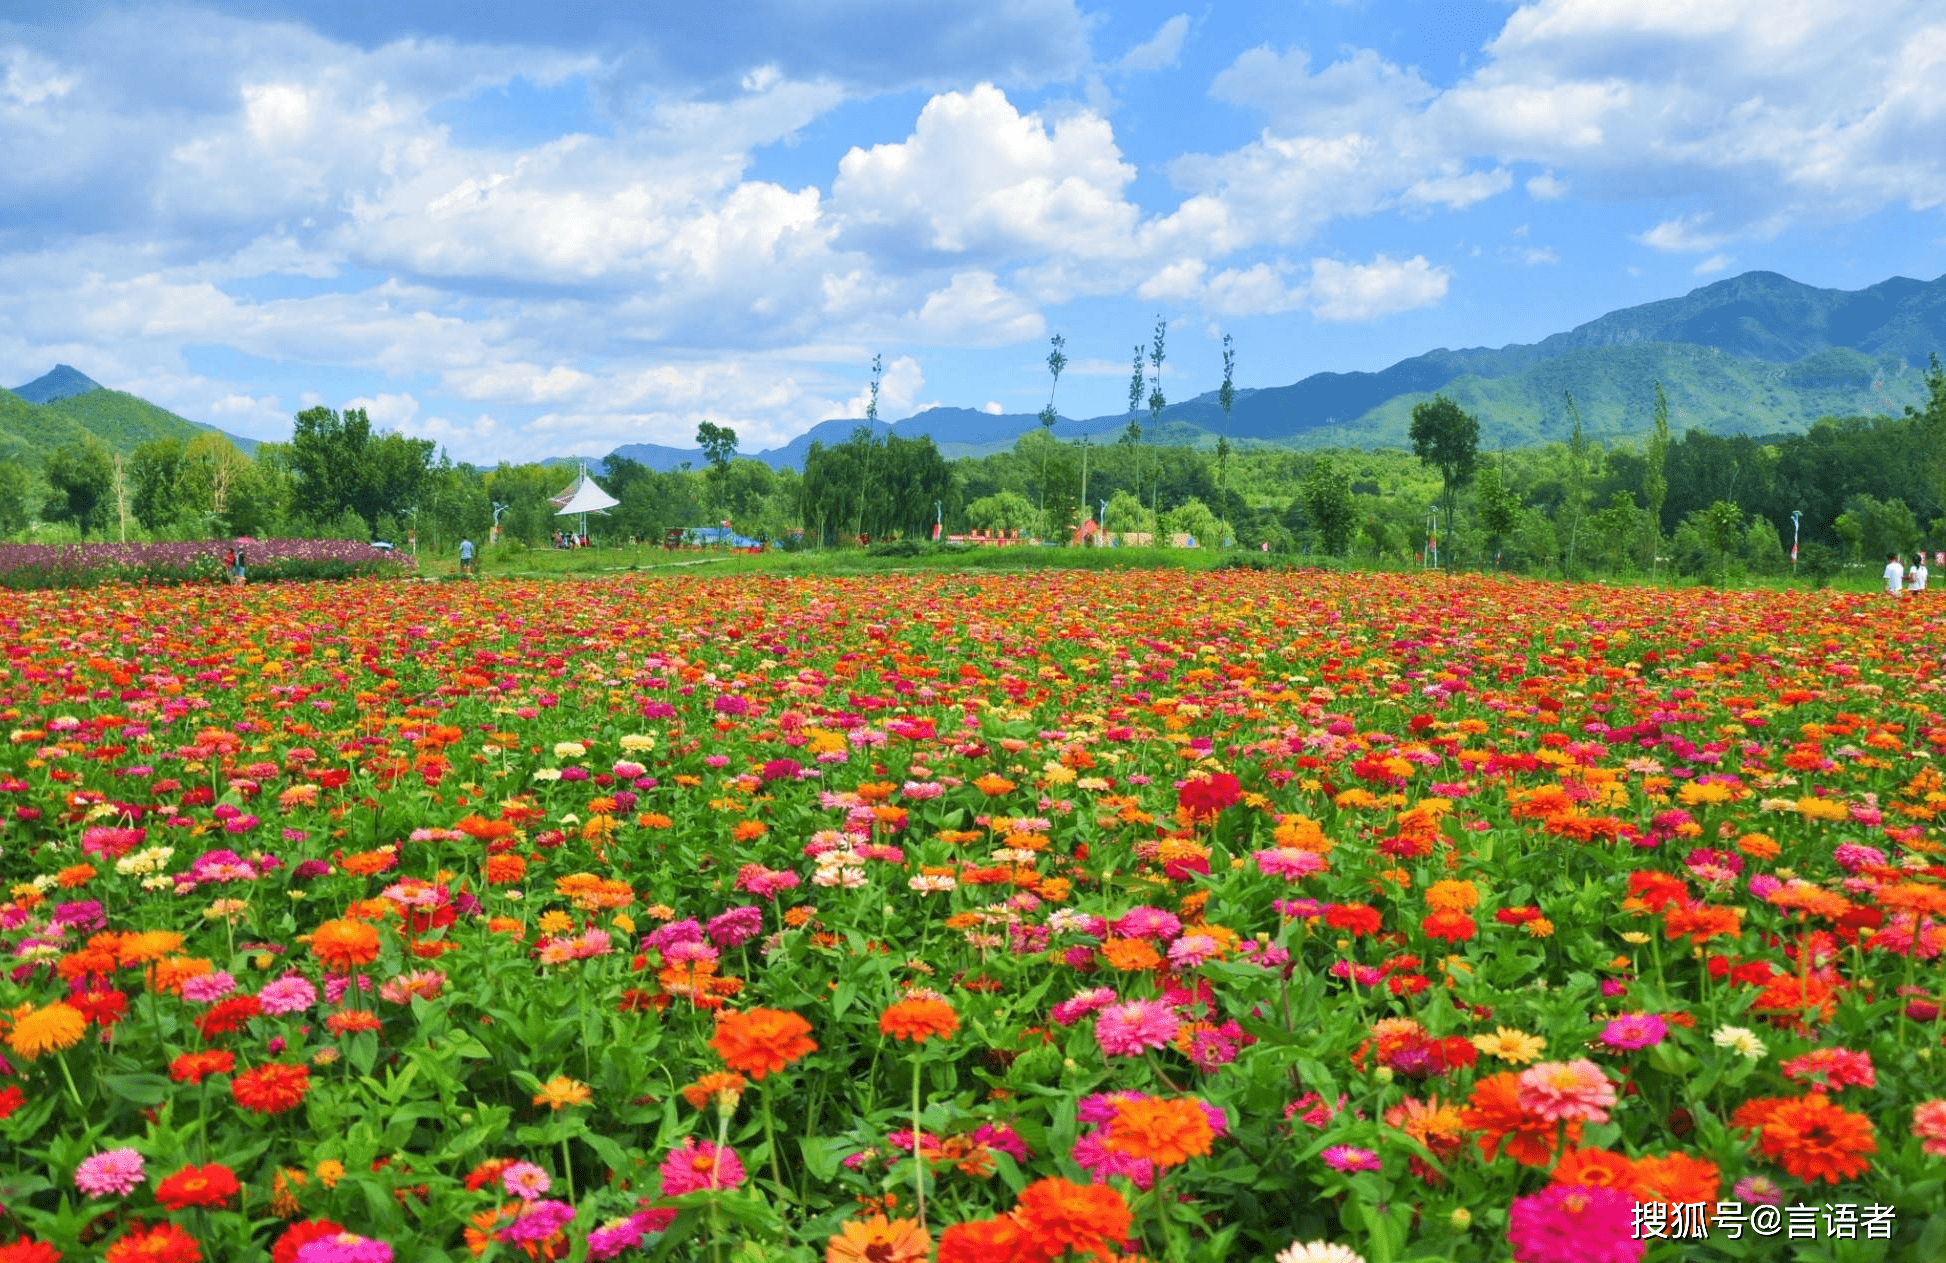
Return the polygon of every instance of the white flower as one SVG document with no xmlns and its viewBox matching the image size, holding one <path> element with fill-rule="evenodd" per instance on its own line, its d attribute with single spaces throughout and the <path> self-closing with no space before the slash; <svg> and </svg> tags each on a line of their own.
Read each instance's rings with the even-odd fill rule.
<svg viewBox="0 0 1946 1263">
<path fill-rule="evenodd" d="M 653 750 L 656 744 L 656 739 L 652 736 L 641 734 L 626 734 L 619 739 L 620 748 L 625 751 L 634 752 Z"/>
<path fill-rule="evenodd" d="M 955 889 L 957 884 L 954 878 L 948 875 L 918 874 L 908 880 L 909 889 L 926 893 L 949 892 Z"/>
<path fill-rule="evenodd" d="M 1365 1263 L 1365 1259 L 1347 1246 L 1321 1241 L 1306 1243 L 1294 1243 L 1276 1256 L 1276 1263 Z"/>
<path fill-rule="evenodd" d="M 1767 1052 L 1766 1046 L 1754 1032 L 1747 1028 L 1726 1025 L 1718 1028 L 1712 1033 L 1712 1041 L 1716 1046 L 1733 1050 L 1739 1055 L 1752 1060 L 1761 1059 Z"/>
<path fill-rule="evenodd" d="M 536 770 L 533 775 L 533 780 L 549 782 L 561 780 L 561 770 L 557 768 L 542 768 Z"/>
<path fill-rule="evenodd" d="M 582 757 L 586 754 L 586 748 L 582 743 L 567 741 L 555 743 L 553 750 L 555 757 L 563 759 L 574 759 Z"/>
</svg>

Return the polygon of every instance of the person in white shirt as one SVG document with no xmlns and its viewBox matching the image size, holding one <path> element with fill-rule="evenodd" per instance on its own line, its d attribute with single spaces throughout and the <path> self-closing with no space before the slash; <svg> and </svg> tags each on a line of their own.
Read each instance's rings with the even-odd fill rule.
<svg viewBox="0 0 1946 1263">
<path fill-rule="evenodd" d="M 1906 572 L 1906 590 L 1911 593 L 1925 592 L 1929 573 L 1926 563 L 1925 552 L 1922 550 L 1916 554 L 1914 563 Z"/>
<path fill-rule="evenodd" d="M 1897 553 L 1890 553 L 1883 574 L 1887 593 L 1896 596 L 1901 595 L 1903 590 L 1904 569 Z"/>
</svg>

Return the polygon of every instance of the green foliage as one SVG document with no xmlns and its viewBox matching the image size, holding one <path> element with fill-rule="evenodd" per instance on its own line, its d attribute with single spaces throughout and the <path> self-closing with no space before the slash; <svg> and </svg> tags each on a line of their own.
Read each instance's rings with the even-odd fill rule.
<svg viewBox="0 0 1946 1263">
<path fill-rule="evenodd" d="M 1503 542 L 1517 527 L 1522 506 L 1519 497 L 1504 487 L 1499 467 L 1489 464 L 1480 471 L 1476 487 L 1476 500 L 1478 517 L 1496 568 L 1499 564 Z"/>
<path fill-rule="evenodd" d="M 1337 469 L 1330 457 L 1320 457 L 1313 464 L 1299 491 L 1305 518 L 1317 534 L 1320 549 L 1329 556 L 1343 556 L 1348 548 L 1357 519 L 1352 496 L 1350 474 Z"/>
<path fill-rule="evenodd" d="M 312 523 L 336 522 L 347 509 L 355 513 L 374 531 L 382 514 L 400 517 L 415 509 L 425 486 L 436 446 L 430 440 L 410 439 L 394 432 L 375 436 L 363 409 L 347 409 L 342 416 L 320 405 L 296 415 L 289 459 L 294 476 L 294 510 Z"/>
<path fill-rule="evenodd" d="M 1471 478 L 1476 464 L 1480 435 L 1479 420 L 1443 395 L 1436 394 L 1432 400 L 1413 407 L 1409 435 L 1413 452 L 1427 465 L 1440 471 L 1447 533 L 1452 533 L 1456 495 L 1459 488 Z"/>
<path fill-rule="evenodd" d="M 100 442 L 89 439 L 80 444 L 60 447 L 48 455 L 43 472 L 50 494 L 42 512 L 49 520 L 73 522 L 84 539 L 90 530 L 100 530 L 107 520 L 113 475 L 111 454 Z"/>
<path fill-rule="evenodd" d="M 9 536 L 24 530 L 30 519 L 31 479 L 26 470 L 13 461 L 0 461 L 0 536 Z"/>
<path fill-rule="evenodd" d="M 1027 529 L 1035 519 L 1035 509 L 1027 499 L 1016 492 L 1004 490 L 966 504 L 965 517 L 968 525 L 979 530 L 1000 530 Z"/>
</svg>

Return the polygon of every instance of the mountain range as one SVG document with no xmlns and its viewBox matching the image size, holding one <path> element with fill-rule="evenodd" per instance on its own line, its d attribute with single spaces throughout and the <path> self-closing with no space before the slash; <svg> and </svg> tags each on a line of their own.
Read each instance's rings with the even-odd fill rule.
<svg viewBox="0 0 1946 1263">
<path fill-rule="evenodd" d="M 1761 270 L 1714 282 L 1686 295 L 1614 311 L 1533 344 L 1434 350 L 1375 372 L 1319 373 L 1287 386 L 1238 390 L 1226 419 L 1214 390 L 1168 405 L 1158 441 L 1211 447 L 1225 434 L 1236 446 L 1405 446 L 1413 406 L 1441 392 L 1481 418 L 1481 444 L 1488 449 L 1563 439 L 1569 431 L 1563 392 L 1572 391 L 1587 434 L 1608 441 L 1645 435 L 1651 428 L 1655 382 L 1663 384 L 1674 428 L 1760 435 L 1803 431 L 1822 416 L 1895 414 L 1926 399 L 1926 360 L 1946 345 L 1946 276 L 1928 282 L 1896 277 L 1856 292 L 1813 287 Z M 165 434 L 187 438 L 207 428 L 125 393 L 105 389 L 70 366 L 58 365 L 42 378 L 0 395 L 0 456 L 38 464 L 38 452 L 88 433 L 120 451 Z M 949 459 L 1002 451 L 1039 424 L 1036 415 L 938 407 L 882 426 L 901 437 L 930 436 Z M 812 443 L 839 444 L 865 421 L 856 418 L 823 421 L 779 448 L 748 454 L 775 467 L 801 467 Z M 1131 416 L 1124 414 L 1056 420 L 1055 437 L 1110 442 L 1121 436 Z M 613 453 L 661 470 L 705 463 L 700 449 L 629 443 Z M 251 451 L 255 441 L 231 436 L 240 449 Z"/>
<path fill-rule="evenodd" d="M 1533 344 L 1431 351 L 1375 372 L 1319 373 L 1287 386 L 1238 390 L 1227 425 L 1214 390 L 1165 407 L 1163 441 L 1209 446 L 1225 433 L 1238 446 L 1404 446 L 1413 406 L 1441 392 L 1480 417 L 1483 447 L 1562 440 L 1570 430 L 1563 393 L 1572 390 L 1586 433 L 1603 441 L 1642 436 L 1652 427 L 1655 382 L 1662 382 L 1675 428 L 1749 434 L 1800 433 L 1822 416 L 1897 414 L 1924 399 L 1927 356 L 1946 347 L 1946 276 L 1927 282 L 1896 277 L 1859 291 L 1821 289 L 1761 270 L 1716 282 L 1687 295 L 1619 310 Z M 1039 423 L 1034 414 L 989 414 L 961 408 L 935 408 L 884 426 L 902 437 L 930 435 L 949 458 L 1003 450 Z M 753 454 L 774 467 L 800 467 L 812 441 L 841 443 L 864 421 L 859 418 L 823 421 L 781 447 Z M 1085 419 L 1059 418 L 1056 438 L 1114 440 L 1131 419 L 1126 413 Z M 703 464 L 700 450 L 631 443 L 615 452 L 658 469 Z"/>
</svg>

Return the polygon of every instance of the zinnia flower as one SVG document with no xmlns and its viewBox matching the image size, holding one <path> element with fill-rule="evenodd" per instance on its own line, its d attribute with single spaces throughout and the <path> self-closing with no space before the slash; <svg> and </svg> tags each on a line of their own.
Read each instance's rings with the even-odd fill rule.
<svg viewBox="0 0 1946 1263">
<path fill-rule="evenodd" d="M 235 1076 L 231 1082 L 232 1096 L 243 1109 L 265 1114 L 279 1114 L 294 1109 L 302 1103 L 310 1087 L 309 1067 L 302 1065 L 272 1062 L 249 1069 Z"/>
<path fill-rule="evenodd" d="M 1029 1185 L 1019 1196 L 1014 1215 L 1043 1257 L 1057 1258 L 1070 1249 L 1077 1255 L 1102 1256 L 1110 1244 L 1118 1244 L 1126 1238 L 1133 1216 L 1120 1191 L 1104 1185 L 1078 1185 L 1061 1178 L 1047 1178 Z"/>
<path fill-rule="evenodd" d="M 534 1105 L 547 1105 L 551 1110 L 558 1111 L 564 1108 L 587 1104 L 592 1098 L 592 1091 L 589 1085 L 566 1076 L 556 1076 L 542 1084 L 532 1099 Z"/>
<path fill-rule="evenodd" d="M 1566 1184 L 1552 1186 L 1533 1196 L 1516 1199 L 1510 1209 L 1507 1239 L 1513 1247 L 1515 1263 L 1638 1263 L 1645 1256 L 1647 1241 L 1635 1238 L 1633 1195 L 1617 1188 Z"/>
<path fill-rule="evenodd" d="M 140 1186 L 144 1177 L 144 1158 L 133 1148 L 121 1148 L 92 1155 L 78 1165 L 74 1177 L 75 1187 L 90 1197 L 124 1196 Z"/>
<path fill-rule="evenodd" d="M 1294 1243 L 1275 1256 L 1275 1263 L 1366 1263 L 1365 1258 L 1346 1246 L 1320 1241 L 1305 1243 Z"/>
<path fill-rule="evenodd" d="M 132 1224 L 130 1231 L 108 1247 L 105 1257 L 106 1263 L 201 1263 L 203 1256 L 195 1240 L 174 1223 L 147 1225 Z"/>
<path fill-rule="evenodd" d="M 1599 1066 L 1584 1058 L 1569 1062 L 1543 1063 L 1521 1073 L 1518 1080 L 1520 1108 L 1546 1121 L 1566 1120 L 1599 1123 L 1609 1120 L 1608 1108 L 1617 1102 L 1616 1090 Z"/>
<path fill-rule="evenodd" d="M 389 1244 L 346 1231 L 340 1231 L 331 1235 L 314 1239 L 300 1246 L 294 1256 L 294 1263 L 392 1263 L 394 1252 Z"/>
<path fill-rule="evenodd" d="M 744 1182 L 745 1170 L 734 1149 L 690 1136 L 670 1151 L 659 1167 L 662 1196 L 675 1197 L 705 1189 L 734 1189 Z"/>
<path fill-rule="evenodd" d="M 1667 1033 L 1667 1023 L 1658 1015 L 1646 1013 L 1633 1013 L 1617 1018 L 1607 1023 L 1600 1034 L 1600 1040 L 1610 1048 L 1632 1050 L 1648 1047 L 1660 1043 Z"/>
<path fill-rule="evenodd" d="M 7 1044 L 15 1053 L 32 1062 L 49 1051 L 60 1052 L 72 1047 L 80 1041 L 86 1031 L 87 1019 L 79 1010 L 65 1003 L 57 1001 L 17 1017 L 7 1037 Z"/>
<path fill-rule="evenodd" d="M 228 1167 L 216 1162 L 201 1166 L 190 1164 L 165 1179 L 157 1188 L 155 1196 L 158 1203 L 171 1210 L 179 1210 L 191 1207 L 221 1207 L 240 1190 L 234 1174 Z"/>
<path fill-rule="evenodd" d="M 958 1030 L 958 1018 L 951 1006 L 942 1000 L 920 997 L 914 997 L 891 1004 L 881 1015 L 879 1026 L 882 1033 L 898 1039 L 921 1043 L 934 1036 L 944 1039 L 950 1038 Z"/>
<path fill-rule="evenodd" d="M 1171 1099 L 1144 1097 L 1119 1101 L 1102 1145 L 1106 1149 L 1149 1161 L 1160 1167 L 1177 1165 L 1194 1156 L 1208 1155 L 1215 1134 L 1199 1102 L 1190 1098 Z"/>
<path fill-rule="evenodd" d="M 377 930 L 364 922 L 347 919 L 336 919 L 323 922 L 312 934 L 311 951 L 327 968 L 343 972 L 368 964 L 378 956 L 380 939 Z"/>
<path fill-rule="evenodd" d="M 1381 1164 L 1377 1154 L 1370 1150 L 1348 1145 L 1337 1145 L 1326 1148 L 1321 1155 L 1327 1165 L 1340 1172 L 1371 1171 L 1381 1170 Z"/>
<path fill-rule="evenodd" d="M 841 1225 L 839 1233 L 829 1238 L 825 1263 L 926 1263 L 931 1257 L 931 1238 L 915 1221 L 906 1219 L 890 1220 L 880 1213 L 864 1220 L 849 1220 Z"/>
<path fill-rule="evenodd" d="M 1921 1139 L 1923 1152 L 1939 1156 L 1946 1156 L 1946 1099 L 1935 1099 L 1921 1103 L 1914 1108 L 1913 1134 Z"/>
<path fill-rule="evenodd" d="M 1155 1000 L 1137 1000 L 1108 1006 L 1101 1011 L 1094 1024 L 1094 1033 L 1104 1053 L 1111 1056 L 1137 1056 L 1149 1050 L 1167 1047 L 1180 1031 L 1180 1020 L 1167 1003 Z"/>
<path fill-rule="evenodd" d="M 1822 1093 L 1812 1093 L 1801 1099 L 1777 1102 L 1761 1125 L 1758 1140 L 1760 1150 L 1798 1180 L 1808 1183 L 1821 1179 L 1833 1184 L 1858 1176 L 1869 1168 L 1869 1155 L 1878 1150 L 1870 1119 L 1835 1106 Z"/>
<path fill-rule="evenodd" d="M 723 1012 L 719 1014 L 711 1044 L 729 1068 L 759 1080 L 816 1050 L 818 1046 L 809 1036 L 812 1027 L 805 1019 L 793 1012 L 761 1008 L 740 1012 Z"/>
</svg>

